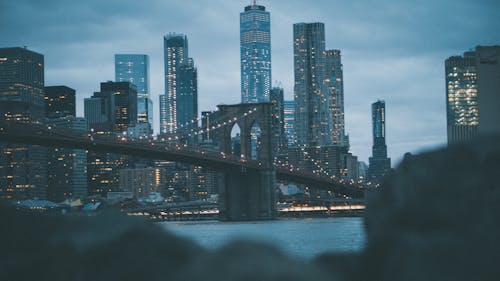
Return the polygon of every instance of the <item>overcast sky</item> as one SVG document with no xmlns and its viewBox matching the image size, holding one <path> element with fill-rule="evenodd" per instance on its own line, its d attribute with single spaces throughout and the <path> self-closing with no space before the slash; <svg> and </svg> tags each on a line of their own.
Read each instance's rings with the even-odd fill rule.
<svg viewBox="0 0 500 281">
<path fill-rule="evenodd" d="M 292 24 L 300 22 L 325 22 L 327 49 L 341 49 L 344 68 L 346 131 L 350 135 L 351 151 L 365 162 L 371 154 L 371 104 L 378 99 L 386 100 L 387 122 L 387 140 L 389 156 L 393 158 L 393 165 L 397 163 L 405 152 L 419 152 L 442 146 L 446 143 L 444 60 L 449 56 L 458 55 L 478 45 L 500 45 L 500 0 L 435 0 L 431 1 L 371 0 L 341 1 L 325 0 L 261 0 L 257 3 L 264 5 L 271 14 L 272 68 L 272 80 L 280 82 L 285 91 L 285 99 L 293 99 L 293 69 Z M 24 46 L 45 56 L 45 85 L 66 85 L 77 90 L 77 115 L 83 116 L 83 99 L 99 89 L 99 82 L 114 80 L 114 53 L 137 53 L 150 55 L 150 87 L 154 103 L 155 130 L 158 131 L 158 95 L 164 92 L 163 69 L 163 36 L 171 32 L 187 34 L 189 43 L 189 56 L 193 58 L 198 68 L 199 92 L 199 110 L 211 110 L 221 103 L 240 103 L 239 14 L 251 1 L 227 0 L 146 0 L 142 1 L 94 0 L 79 1 L 57 0 L 1 0 L 0 5 L 0 47 Z"/>
</svg>

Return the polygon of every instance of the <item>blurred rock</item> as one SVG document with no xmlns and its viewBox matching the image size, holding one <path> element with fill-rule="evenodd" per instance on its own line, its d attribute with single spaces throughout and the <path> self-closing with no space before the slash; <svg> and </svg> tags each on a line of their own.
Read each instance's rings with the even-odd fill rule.
<svg viewBox="0 0 500 281">
<path fill-rule="evenodd" d="M 406 159 L 382 185 L 380 189 L 370 192 L 366 214 L 367 247 L 364 253 L 363 268 L 359 270 L 360 278 L 375 280 L 499 280 L 500 276 L 500 241 L 500 186 L 499 182 L 500 168 L 500 137 L 480 139 L 469 145 L 460 145 Z"/>
</svg>

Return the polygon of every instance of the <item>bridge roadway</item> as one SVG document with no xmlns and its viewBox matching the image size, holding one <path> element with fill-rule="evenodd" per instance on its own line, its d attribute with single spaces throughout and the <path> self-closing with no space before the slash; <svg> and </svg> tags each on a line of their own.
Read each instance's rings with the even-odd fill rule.
<svg viewBox="0 0 500 281">
<path fill-rule="evenodd" d="M 222 171 L 232 171 L 236 169 L 242 172 L 257 172 L 264 169 L 259 161 L 239 158 L 235 156 L 216 152 L 187 150 L 180 146 L 173 146 L 160 142 L 148 142 L 144 141 L 134 142 L 123 139 L 99 137 L 86 134 L 77 134 L 73 131 L 59 128 L 55 129 L 48 125 L 41 124 L 3 123 L 0 127 L 0 141 L 10 142 L 61 148 L 78 149 L 135 156 L 146 158 L 191 164 Z M 358 186 L 333 178 L 282 167 L 276 167 L 276 179 L 285 181 L 308 185 L 315 188 L 330 190 L 337 194 L 355 198 L 364 198 L 364 191 L 362 187 Z"/>
</svg>

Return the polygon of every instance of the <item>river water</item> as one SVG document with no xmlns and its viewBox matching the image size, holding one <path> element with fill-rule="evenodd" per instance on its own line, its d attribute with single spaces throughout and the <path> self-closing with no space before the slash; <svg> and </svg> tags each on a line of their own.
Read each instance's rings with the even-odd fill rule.
<svg viewBox="0 0 500 281">
<path fill-rule="evenodd" d="M 365 235 L 363 225 L 363 218 L 354 217 L 346 218 L 289 219 L 283 219 L 271 221 L 241 222 L 200 221 L 178 222 L 164 222 L 160 223 L 164 228 L 178 235 L 190 238 L 206 248 L 215 249 L 233 240 L 244 239 L 254 240 L 272 244 L 291 256 L 299 258 L 311 258 L 326 252 L 346 252 L 363 250 L 365 240 Z"/>
</svg>

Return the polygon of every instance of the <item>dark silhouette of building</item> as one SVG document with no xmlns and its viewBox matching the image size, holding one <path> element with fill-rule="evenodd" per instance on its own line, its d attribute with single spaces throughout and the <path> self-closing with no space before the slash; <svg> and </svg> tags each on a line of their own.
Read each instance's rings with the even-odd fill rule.
<svg viewBox="0 0 500 281">
<path fill-rule="evenodd" d="M 0 48 L 0 128 L 2 123 L 14 122 L 33 123 L 44 123 L 44 56 L 25 48 L 15 47 L 13 48 Z M 31 199 L 35 198 L 44 199 L 46 195 L 46 148 L 37 146 L 17 144 L 5 142 L 0 142 L 0 199 Z"/>
<path fill-rule="evenodd" d="M 387 149 L 385 137 L 386 133 L 385 125 L 386 115 L 385 106 L 385 102 L 380 100 L 372 104 L 372 113 L 373 135 L 373 140 L 372 155 L 369 159 L 368 181 L 370 181 L 373 183 L 380 183 L 384 176 L 388 174 L 391 168 L 391 163 L 390 158 L 387 157 Z"/>
<path fill-rule="evenodd" d="M 75 90 L 66 86 L 46 86 L 45 89 L 45 111 L 46 117 L 51 118 L 67 117 L 71 116 L 74 117 L 76 116 L 75 95 Z"/>
</svg>

